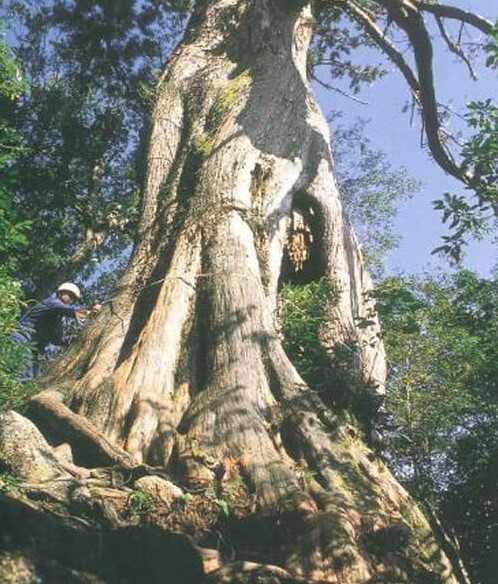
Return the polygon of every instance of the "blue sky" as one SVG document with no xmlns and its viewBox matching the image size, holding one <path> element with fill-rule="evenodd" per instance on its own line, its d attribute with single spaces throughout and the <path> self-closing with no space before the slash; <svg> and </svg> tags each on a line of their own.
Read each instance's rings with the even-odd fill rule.
<svg viewBox="0 0 498 584">
<path fill-rule="evenodd" d="M 402 108 L 410 97 L 406 84 L 394 67 L 388 64 L 389 74 L 361 92 L 360 97 L 369 104 L 364 105 L 336 94 L 317 92 L 323 109 L 342 109 L 350 118 L 361 117 L 371 120 L 365 130 L 372 143 L 372 147 L 386 153 L 394 168 L 404 167 L 411 176 L 422 181 L 422 191 L 414 198 L 401 204 L 396 222 L 396 229 L 402 238 L 401 245 L 388 256 L 386 266 L 389 273 L 403 272 L 412 273 L 425 271 L 448 270 L 448 264 L 431 255 L 431 250 L 441 244 L 441 235 L 446 234 L 446 227 L 442 225 L 439 213 L 433 210 L 431 202 L 447 191 L 457 193 L 462 191 L 460 184 L 441 170 L 420 147 L 420 125 L 417 119 L 410 125 L 410 115 L 402 112 Z M 443 50 L 435 64 L 436 80 L 439 84 L 438 91 L 439 100 L 449 104 L 462 114 L 468 100 L 497 96 L 498 88 L 496 71 L 478 66 L 478 82 L 473 82 L 464 63 L 456 62 L 454 56 Z M 498 261 L 497 248 L 489 240 L 469 245 L 464 266 L 487 276 Z M 498 7 L 493 11 L 490 0 L 451 0 L 450 4 L 471 10 L 494 21 L 498 16 Z"/>
</svg>

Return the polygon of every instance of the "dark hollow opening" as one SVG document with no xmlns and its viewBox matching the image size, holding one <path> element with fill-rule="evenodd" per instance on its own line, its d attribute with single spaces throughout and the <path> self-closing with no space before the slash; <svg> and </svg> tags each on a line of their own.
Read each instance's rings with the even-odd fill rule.
<svg viewBox="0 0 498 584">
<path fill-rule="evenodd" d="M 279 280 L 279 290 L 286 283 L 297 285 L 305 285 L 313 281 L 318 281 L 326 272 L 325 259 L 321 234 L 323 230 L 323 217 L 319 205 L 307 193 L 301 192 L 294 195 L 293 203 L 288 227 Z"/>
</svg>

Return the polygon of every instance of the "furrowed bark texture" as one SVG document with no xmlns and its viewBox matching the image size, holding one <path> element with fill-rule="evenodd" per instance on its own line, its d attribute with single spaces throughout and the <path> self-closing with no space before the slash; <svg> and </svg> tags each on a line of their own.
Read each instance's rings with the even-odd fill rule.
<svg viewBox="0 0 498 584">
<path fill-rule="evenodd" d="M 331 582 L 418 581 L 434 576 L 434 582 L 454 582 L 449 565 L 436 544 L 427 523 L 405 492 L 363 444 L 353 428 L 341 422 L 303 382 L 283 350 L 275 322 L 279 284 L 296 276 L 283 268 L 294 214 L 306 217 L 310 246 L 303 270 L 309 279 L 333 278 L 341 292 L 338 304 L 330 307 L 330 326 L 322 335 L 329 349 L 336 343 L 356 344 L 363 378 L 371 383 L 373 398 L 383 395 L 385 361 L 376 323 L 357 328 L 356 321 L 370 317 L 367 293 L 371 285 L 362 263 L 355 239 L 342 213 L 329 146 L 328 128 L 306 80 L 306 55 L 312 28 L 311 11 L 303 2 L 214 0 L 197 3 L 186 37 L 171 58 L 159 82 L 148 159 L 148 169 L 139 234 L 133 257 L 117 292 L 78 347 L 61 360 L 48 381 L 71 389 L 68 405 L 139 462 L 165 467 L 185 485 L 201 489 L 237 477 L 237 485 L 254 500 L 254 515 L 241 528 L 241 538 L 261 528 L 260 541 L 253 544 L 266 559 L 302 576 Z M 273 531 L 257 518 L 278 516 L 289 518 L 288 531 L 276 527 Z M 263 533 L 273 533 L 274 541 L 264 543 Z"/>
</svg>

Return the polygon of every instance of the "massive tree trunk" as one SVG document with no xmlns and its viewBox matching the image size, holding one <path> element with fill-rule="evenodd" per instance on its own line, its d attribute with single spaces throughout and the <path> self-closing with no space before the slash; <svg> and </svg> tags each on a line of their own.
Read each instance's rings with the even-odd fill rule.
<svg viewBox="0 0 498 584">
<path fill-rule="evenodd" d="M 329 145 L 328 127 L 312 94 L 306 75 L 306 57 L 313 24 L 309 4 L 290 0 L 213 0 L 198 2 L 184 40 L 171 57 L 157 87 L 141 220 L 133 257 L 116 293 L 82 339 L 55 367 L 46 383 L 67 388 L 67 403 L 73 411 L 89 420 L 109 441 L 127 452 L 135 463 L 161 467 L 182 486 L 195 492 L 216 493 L 216 500 L 240 504 L 231 544 L 235 557 L 276 564 L 304 578 L 335 582 L 454 582 L 451 570 L 420 511 L 363 442 L 357 429 L 305 384 L 283 349 L 278 327 L 278 290 L 284 281 L 307 282 L 327 276 L 337 284 L 341 298 L 330 306 L 330 325 L 321 332 L 325 350 L 331 355 L 337 342 L 356 348 L 358 369 L 368 389 L 363 396 L 372 409 L 384 390 L 385 358 L 367 296 L 371 283 L 363 267 L 357 243 L 342 212 Z"/>
</svg>

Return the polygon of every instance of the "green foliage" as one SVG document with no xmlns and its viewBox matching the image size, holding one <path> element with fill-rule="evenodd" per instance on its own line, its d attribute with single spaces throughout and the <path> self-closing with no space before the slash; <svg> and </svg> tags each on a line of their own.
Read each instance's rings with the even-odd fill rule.
<svg viewBox="0 0 498 584">
<path fill-rule="evenodd" d="M 147 515 L 155 510 L 155 504 L 153 499 L 150 494 L 138 488 L 133 490 L 128 499 L 128 511 L 131 516 L 136 516 L 140 517 L 146 515 Z"/>
<path fill-rule="evenodd" d="M 284 347 L 292 362 L 306 383 L 320 393 L 325 402 L 338 410 L 354 413 L 361 422 L 368 423 L 373 405 L 369 398 L 369 387 L 362 379 L 357 345 L 340 342 L 329 347 L 323 334 L 325 325 L 330 323 L 334 307 L 337 303 L 341 292 L 336 283 L 325 277 L 304 285 L 285 283 L 281 289 L 279 299 L 279 315 Z"/>
<path fill-rule="evenodd" d="M 20 221 L 14 204 L 13 195 L 18 177 L 14 168 L 15 163 L 24 151 L 21 137 L 14 126 L 18 116 L 18 101 L 26 90 L 26 85 L 15 62 L 4 43 L 0 41 L 0 264 L 0 410 L 14 408 L 19 409 L 34 387 L 20 385 L 16 380 L 25 367 L 28 348 L 15 345 L 10 341 L 10 336 L 15 329 L 22 306 L 22 292 L 19 284 L 11 275 L 17 264 L 17 257 L 27 244 L 30 225 L 29 221 Z"/>
<path fill-rule="evenodd" d="M 465 143 L 462 149 L 462 162 L 465 169 L 473 177 L 472 186 L 475 191 L 475 197 L 473 201 L 463 195 L 445 193 L 442 199 L 433 202 L 435 209 L 442 211 L 443 215 L 443 222 L 448 222 L 452 233 L 443 237 L 444 244 L 435 249 L 433 253 L 443 253 L 447 255 L 455 262 L 460 262 L 468 234 L 472 234 L 478 238 L 490 231 L 490 219 L 498 215 L 498 167 L 496 163 L 498 156 L 498 106 L 493 103 L 491 99 L 483 101 L 470 103 L 465 117 L 469 127 L 475 131 L 474 135 Z"/>
<path fill-rule="evenodd" d="M 187 492 L 186 492 L 182 494 L 180 498 L 181 503 L 186 506 L 190 503 L 191 503 L 194 497 L 191 493 Z"/>
<path fill-rule="evenodd" d="M 476 581 L 492 583 L 489 567 L 496 543 L 493 526 L 498 512 L 495 477 L 498 448 L 498 301 L 498 277 L 483 279 L 470 272 L 462 270 L 451 276 L 418 280 L 391 278 L 383 283 L 377 293 L 390 369 L 386 407 L 388 413 L 385 426 L 387 441 L 386 455 L 397 474 L 416 496 L 429 501 L 438 509 L 444 520 L 459 536 L 467 562 L 479 576 Z"/>
<path fill-rule="evenodd" d="M 475 428 L 472 433 L 459 440 L 457 446 L 450 455 L 452 463 L 456 470 L 452 478 L 451 488 L 443 494 L 440 509 L 442 515 L 459 537 L 468 568 L 475 582 L 490 584 L 496 581 L 496 552 L 498 541 L 496 522 L 498 515 L 498 496 L 496 486 L 496 470 L 498 466 L 498 443 L 495 424 L 493 429 L 487 426 Z"/>
<path fill-rule="evenodd" d="M 0 492 L 5 491 L 20 491 L 22 487 L 21 486 L 21 482 L 15 477 L 9 473 L 4 472 L 0 474 Z"/>
<path fill-rule="evenodd" d="M 320 69 L 325 69 L 328 76 L 336 82 L 337 80 L 346 79 L 352 92 L 356 95 L 364 84 L 369 84 L 385 75 L 386 71 L 380 64 L 372 65 L 362 63 L 354 57 L 355 51 L 361 48 L 372 46 L 372 42 L 366 34 L 353 22 L 346 24 L 343 17 L 343 12 L 338 6 L 329 6 L 325 3 L 316 2 L 316 26 L 308 58 L 308 67 L 309 75 L 313 77 L 319 73 Z"/>
<path fill-rule="evenodd" d="M 45 0 L 36 3 L 13 0 L 2 3 L 12 25 L 13 48 L 30 86 L 20 101 L 16 130 L 24 139 L 25 150 L 11 165 L 14 180 L 12 189 L 20 223 L 32 222 L 30 245 L 20 259 L 17 273 L 30 294 L 40 296 L 53 288 L 59 280 L 95 277 L 96 268 L 122 254 L 132 243 L 138 214 L 140 180 L 143 174 L 140 162 L 146 133 L 138 132 L 145 124 L 150 104 L 145 102 L 143 88 L 155 83 L 155 73 L 183 28 L 188 2 L 160 3 L 149 1 L 139 3 L 129 0 L 117 3 L 62 0 L 56 3 Z"/>
<path fill-rule="evenodd" d="M 21 129 L 29 138 L 29 151 L 14 165 L 19 177 L 16 192 L 16 201 L 24 219 L 33 222 L 30 238 L 31 245 L 20 263 L 20 272 L 29 283 L 31 292 L 45 293 L 61 278 L 61 270 L 68 272 L 63 279 L 74 279 L 77 270 L 80 277 L 90 276 L 95 266 L 94 260 L 101 261 L 115 254 L 130 242 L 130 228 L 135 222 L 138 189 L 128 154 L 122 156 L 120 149 L 126 152 L 125 115 L 116 107 L 109 104 L 99 90 L 89 87 L 82 88 L 67 80 L 34 87 L 24 106 L 24 123 Z M 44 221 L 34 221 L 41 216 Z"/>
<path fill-rule="evenodd" d="M 498 67 L 498 20 L 495 24 L 493 29 L 490 34 L 490 41 L 484 48 L 488 55 L 486 62 L 486 66 L 492 68 Z"/>
<path fill-rule="evenodd" d="M 460 435 L 471 429 L 475 421 L 475 412 L 481 412 L 486 401 L 485 388 L 490 382 L 490 372 L 485 370 L 492 364 L 489 342 L 489 334 L 477 329 L 476 323 L 464 320 L 476 309 L 470 304 L 467 309 L 462 303 L 462 295 L 468 287 L 476 286 L 477 278 L 467 272 L 461 272 L 458 277 L 440 280 L 408 281 L 398 278 L 391 278 L 385 281 L 377 292 L 380 316 L 383 322 L 384 338 L 389 358 L 390 376 L 386 408 L 394 413 L 397 430 L 391 437 L 390 449 L 399 471 L 410 483 L 413 489 L 426 496 L 436 490 L 441 478 L 438 474 L 440 456 L 453 446 Z M 489 321 L 487 328 L 492 329 L 494 325 Z"/>
<path fill-rule="evenodd" d="M 279 301 L 279 313 L 285 348 L 295 366 L 307 383 L 322 392 L 327 389 L 328 381 L 323 373 L 329 360 L 323 347 L 320 337 L 321 328 L 328 322 L 330 305 L 337 301 L 339 292 L 336 285 L 327 278 L 323 278 L 302 286 L 286 283 L 281 289 Z"/>
<path fill-rule="evenodd" d="M 15 127 L 15 122 L 18 117 L 18 106 L 19 100 L 26 89 L 26 85 L 12 56 L 4 43 L 0 41 L 0 263 L 14 267 L 14 254 L 27 245 L 27 235 L 30 225 L 29 221 L 20 221 L 14 204 L 13 197 L 16 181 L 18 177 L 13 165 L 23 151 L 22 140 Z"/>
<path fill-rule="evenodd" d="M 432 253 L 442 253 L 455 263 L 460 263 L 469 234 L 480 238 L 497 225 L 498 209 L 498 167 L 497 163 L 498 153 L 498 105 L 490 98 L 482 101 L 473 101 L 468 104 L 465 118 L 468 128 L 475 133 L 463 144 L 461 152 L 462 167 L 466 175 L 471 177 L 468 188 L 474 192 L 473 196 L 458 194 L 445 193 L 442 198 L 433 202 L 434 208 L 442 213 L 443 222 L 449 224 L 450 234 L 443 237 L 443 244 L 435 249 Z M 495 26 L 491 34 L 491 42 L 484 47 L 488 54 L 486 65 L 494 69 L 498 68 L 498 25 Z"/>
<path fill-rule="evenodd" d="M 471 102 L 468 106 L 468 111 L 466 118 L 467 124 L 477 132 L 470 141 L 465 144 L 462 151 L 465 168 L 473 171 L 473 175 L 477 177 L 479 182 L 479 192 L 484 202 L 489 199 L 489 205 L 493 200 L 498 205 L 498 172 L 496 161 L 498 154 L 498 107 L 492 103 L 491 98 L 481 102 Z"/>
<path fill-rule="evenodd" d="M 474 133 L 464 144 L 459 157 L 454 153 L 448 156 L 456 161 L 456 173 L 466 185 L 467 192 L 460 194 L 447 193 L 433 203 L 435 208 L 442 212 L 443 221 L 449 224 L 449 234 L 444 236 L 442 244 L 435 249 L 433 253 L 441 253 L 454 263 L 461 262 L 465 246 L 470 237 L 481 238 L 496 225 L 498 206 L 498 182 L 496 159 L 498 144 L 497 107 L 492 99 L 469 103 L 466 117 L 467 135 Z M 365 50 L 361 54 L 362 61 L 358 62 L 356 56 L 358 49 L 373 46 L 370 27 L 363 28 L 358 24 L 366 19 L 377 28 L 380 34 L 403 54 L 405 49 L 398 45 L 398 39 L 390 32 L 394 27 L 384 3 L 357 0 L 351 10 L 344 2 L 344 9 L 321 2 L 314 2 L 317 22 L 309 57 L 309 75 L 317 80 L 324 87 L 344 93 L 340 86 L 342 79 L 349 80 L 349 89 L 355 95 L 364 84 L 370 84 L 386 73 L 380 65 L 365 64 Z M 362 216 L 370 201 L 378 205 L 383 218 L 383 204 L 390 201 L 384 196 L 392 186 L 385 190 L 381 182 L 380 188 L 371 185 L 372 179 L 365 175 L 368 184 L 363 186 L 364 192 L 368 193 L 367 197 L 353 195 L 353 203 L 364 202 L 363 206 L 349 205 L 348 209 L 356 227 L 373 224 Z M 371 266 L 378 271 L 380 266 L 378 250 L 382 253 L 394 246 L 396 242 L 392 235 L 392 226 L 387 222 L 387 230 L 371 230 L 367 238 L 359 237 L 363 241 L 369 243 L 366 255 Z M 498 28 L 496 24 L 489 36 L 490 41 L 482 47 L 486 65 L 493 68 L 498 67 Z M 373 258 L 369 257 L 371 241 L 375 243 Z M 380 178 L 390 182 L 393 178 L 380 174 Z M 331 82 L 322 82 L 323 71 Z M 383 161 L 375 160 L 374 164 L 380 168 Z M 354 188 L 362 188 L 360 180 Z M 362 10 L 365 18 L 357 17 Z M 445 140 L 444 148 L 450 144 Z M 345 189 L 345 199 L 349 195 Z"/>
<path fill-rule="evenodd" d="M 397 246 L 399 240 L 394 230 L 394 221 L 399 203 L 415 195 L 420 190 L 420 183 L 409 176 L 405 169 L 393 170 L 384 153 L 372 149 L 365 131 L 366 122 L 360 119 L 347 127 L 340 124 L 341 114 L 333 113 L 328 122 L 335 124 L 333 148 L 342 201 L 347 214 L 363 247 L 363 254 L 370 271 L 377 278 L 381 277 L 383 269 L 383 260 L 386 254 Z"/>
<path fill-rule="evenodd" d="M 220 498 L 216 498 L 212 500 L 218 508 L 219 507 L 225 518 L 229 518 L 231 516 L 232 512 L 232 507 L 231 502 L 225 499 Z"/>
<path fill-rule="evenodd" d="M 33 382 L 22 384 L 16 380 L 25 368 L 29 350 L 27 346 L 12 343 L 10 336 L 15 330 L 22 307 L 22 293 L 19 283 L 13 280 L 5 266 L 0 268 L 0 410 L 16 409 L 21 410 L 26 401 L 37 389 L 37 384 Z"/>
</svg>

